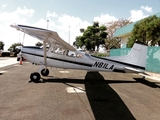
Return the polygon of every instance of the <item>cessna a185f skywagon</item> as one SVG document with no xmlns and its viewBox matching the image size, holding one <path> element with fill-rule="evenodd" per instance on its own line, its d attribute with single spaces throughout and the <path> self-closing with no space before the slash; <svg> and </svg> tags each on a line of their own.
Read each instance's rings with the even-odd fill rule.
<svg viewBox="0 0 160 120">
<path fill-rule="evenodd" d="M 23 57 L 29 62 L 37 64 L 42 65 L 38 71 L 38 72 L 31 73 L 30 77 L 31 81 L 36 82 L 37 82 L 41 79 L 40 72 L 42 76 L 48 76 L 49 72 L 50 71 L 46 68 L 48 67 L 52 67 L 70 69 L 75 69 L 91 71 L 106 71 L 113 72 L 111 71 L 118 72 L 130 72 L 143 73 L 145 69 L 147 50 L 147 46 L 141 44 L 135 43 L 130 53 L 126 56 L 118 57 L 119 56 L 113 57 L 104 57 L 102 58 L 83 53 L 83 52 L 78 51 L 73 47 L 60 38 L 57 32 L 45 29 L 34 27 L 22 25 L 11 25 L 11 27 L 23 32 L 40 40 L 43 41 L 43 48 L 31 47 L 23 46 L 21 52 Z"/>
</svg>

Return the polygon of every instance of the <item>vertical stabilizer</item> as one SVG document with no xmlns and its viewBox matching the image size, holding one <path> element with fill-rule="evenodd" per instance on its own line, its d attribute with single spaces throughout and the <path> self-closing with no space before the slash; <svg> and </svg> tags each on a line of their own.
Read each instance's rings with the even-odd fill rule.
<svg viewBox="0 0 160 120">
<path fill-rule="evenodd" d="M 126 57 L 125 60 L 125 62 L 129 62 L 131 64 L 137 65 L 138 66 L 145 67 L 146 65 L 147 49 L 149 48 L 145 45 L 139 44 L 140 43 L 135 43 L 130 52 Z"/>
<path fill-rule="evenodd" d="M 120 57 L 120 59 L 119 60 L 123 62 L 138 66 L 144 68 L 145 68 L 146 64 L 147 50 L 148 47 L 145 45 L 137 43 L 135 43 L 132 48 L 129 54 L 125 56 Z"/>
<path fill-rule="evenodd" d="M 118 56 L 108 57 L 111 59 L 115 61 L 115 62 L 117 61 L 130 66 L 130 64 L 133 68 L 134 67 L 142 69 L 145 69 L 146 63 L 147 51 L 148 47 L 145 45 L 139 43 L 135 43 L 132 48 L 129 54 L 125 56 Z"/>
</svg>

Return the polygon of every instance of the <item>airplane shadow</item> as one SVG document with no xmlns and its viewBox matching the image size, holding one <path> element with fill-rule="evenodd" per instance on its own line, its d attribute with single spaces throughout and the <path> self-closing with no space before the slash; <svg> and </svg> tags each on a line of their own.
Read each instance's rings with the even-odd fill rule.
<svg viewBox="0 0 160 120">
<path fill-rule="evenodd" d="M 120 119 L 121 120 L 135 120 L 134 116 L 132 114 L 125 104 L 119 96 L 108 84 L 115 83 L 138 83 L 135 81 L 131 81 L 109 80 L 105 80 L 102 75 L 98 72 L 88 72 L 86 75 L 84 80 L 82 79 L 69 79 L 71 78 L 64 79 L 60 79 L 54 78 L 50 79 L 43 79 L 43 82 L 54 82 L 63 83 L 69 86 L 75 87 L 74 86 L 69 84 L 70 83 L 84 84 L 85 86 L 85 91 L 93 113 L 95 119 L 98 120 Z"/>
<path fill-rule="evenodd" d="M 87 81 L 91 81 L 85 84 L 86 93 L 90 104 L 95 118 L 97 120 L 106 120 L 110 119 L 128 120 L 135 120 L 134 116 L 131 113 L 127 107 L 119 96 L 108 84 L 109 83 L 104 81 L 106 81 L 100 73 L 96 72 L 88 72 L 85 77 L 86 82 Z M 112 82 L 110 81 L 109 81 L 110 83 Z M 127 82 L 132 82 L 130 81 L 129 81 Z"/>
<path fill-rule="evenodd" d="M 156 82 L 151 82 L 145 79 L 141 78 L 132 78 L 138 82 L 150 87 L 155 88 L 160 88 L 160 86 L 156 84 L 160 84 L 160 83 Z"/>
</svg>

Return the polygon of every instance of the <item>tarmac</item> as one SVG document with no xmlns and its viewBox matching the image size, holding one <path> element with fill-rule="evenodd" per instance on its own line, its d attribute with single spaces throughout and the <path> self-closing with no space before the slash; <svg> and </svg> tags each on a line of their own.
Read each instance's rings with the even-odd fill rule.
<svg viewBox="0 0 160 120">
<path fill-rule="evenodd" d="M 21 66 L 14 58 L 0 58 L 0 120 L 136 120 L 159 120 L 160 116 L 159 114 L 160 108 L 160 81 L 153 79 L 147 78 L 144 80 L 141 75 L 135 74 L 126 73 L 103 72 L 89 72 L 81 70 L 75 70 L 55 68 L 49 68 L 50 72 L 49 76 L 41 78 L 41 82 L 37 83 L 29 82 L 30 80 L 29 76 L 33 72 L 38 71 L 39 67 L 38 65 L 33 65 L 30 63 L 24 62 Z M 8 59 L 12 61 L 10 65 L 9 64 Z M 7 65 L 3 64 L 7 61 Z"/>
<path fill-rule="evenodd" d="M 0 68 L 3 67 L 14 64 L 19 63 L 18 60 L 17 62 L 15 57 L 0 57 Z"/>
<path fill-rule="evenodd" d="M 160 74 L 159 73 L 147 72 L 145 72 L 149 75 L 144 76 L 147 78 L 160 81 Z"/>
</svg>

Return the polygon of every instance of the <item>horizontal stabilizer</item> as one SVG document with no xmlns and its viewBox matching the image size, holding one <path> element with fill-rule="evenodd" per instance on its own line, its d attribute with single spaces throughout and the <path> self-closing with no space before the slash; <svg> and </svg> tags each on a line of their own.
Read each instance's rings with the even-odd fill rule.
<svg viewBox="0 0 160 120">
<path fill-rule="evenodd" d="M 132 72 L 137 73 L 144 73 L 146 71 L 139 69 L 132 68 L 128 67 L 126 67 L 125 66 L 124 71 L 128 73 L 134 73 Z"/>
</svg>

